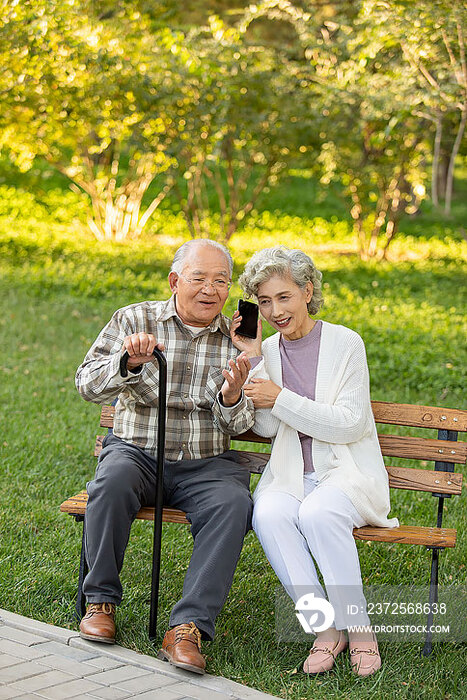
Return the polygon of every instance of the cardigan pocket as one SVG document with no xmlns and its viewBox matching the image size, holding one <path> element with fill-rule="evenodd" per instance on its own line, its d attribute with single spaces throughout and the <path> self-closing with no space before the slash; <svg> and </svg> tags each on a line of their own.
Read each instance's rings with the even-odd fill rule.
<svg viewBox="0 0 467 700">
<path fill-rule="evenodd" d="M 331 446 L 334 456 L 334 463 L 338 471 L 335 472 L 339 479 L 353 485 L 359 489 L 365 494 L 373 492 L 375 488 L 375 478 L 370 474 L 364 474 L 357 464 L 348 445 L 340 444 Z"/>
<path fill-rule="evenodd" d="M 329 443 L 313 438 L 312 447 L 313 464 L 315 471 L 323 477 L 326 473 L 331 471 L 339 466 L 338 459 L 333 450 L 333 446 Z"/>
</svg>

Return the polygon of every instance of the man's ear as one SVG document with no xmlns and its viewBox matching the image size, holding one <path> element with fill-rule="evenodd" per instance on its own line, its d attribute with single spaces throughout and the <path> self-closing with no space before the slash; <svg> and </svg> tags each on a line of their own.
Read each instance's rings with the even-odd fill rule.
<svg viewBox="0 0 467 700">
<path fill-rule="evenodd" d="M 174 293 L 177 291 L 178 281 L 178 275 L 176 272 L 172 271 L 169 274 L 168 279 L 171 291 Z"/>
</svg>

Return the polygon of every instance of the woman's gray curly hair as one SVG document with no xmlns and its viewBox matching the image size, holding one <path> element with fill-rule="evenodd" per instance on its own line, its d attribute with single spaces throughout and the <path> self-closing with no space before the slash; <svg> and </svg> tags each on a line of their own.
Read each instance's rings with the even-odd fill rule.
<svg viewBox="0 0 467 700">
<path fill-rule="evenodd" d="M 290 249 L 283 246 L 277 246 L 270 248 L 266 248 L 254 254 L 247 264 L 238 282 L 247 297 L 257 296 L 259 286 L 266 281 L 273 275 L 277 274 L 283 277 L 290 276 L 297 286 L 303 289 L 309 281 L 313 284 L 313 295 L 308 305 L 308 313 L 312 315 L 316 314 L 324 303 L 321 284 L 322 274 L 315 266 L 311 258 L 299 249 Z"/>
</svg>

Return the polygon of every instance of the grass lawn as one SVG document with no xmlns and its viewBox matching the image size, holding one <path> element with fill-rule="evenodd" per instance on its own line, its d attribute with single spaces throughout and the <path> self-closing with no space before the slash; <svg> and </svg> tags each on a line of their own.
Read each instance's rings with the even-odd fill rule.
<svg viewBox="0 0 467 700">
<path fill-rule="evenodd" d="M 148 235 L 138 243 L 102 245 L 80 231 L 83 212 L 70 194 L 52 194 L 54 219 L 46 206 L 2 186 L 4 206 L 0 205 L 0 331 L 4 349 L 0 372 L 3 432 L 0 441 L 1 494 L 0 607 L 53 624 L 74 628 L 73 613 L 81 528 L 57 509 L 62 500 L 83 487 L 95 470 L 90 448 L 98 428 L 99 407 L 82 401 L 74 388 L 74 372 L 92 341 L 116 308 L 147 298 L 165 298 L 168 294 L 167 274 L 172 254 L 185 237 L 182 217 L 167 210 L 159 212 Z M 334 200 L 318 202 L 311 182 L 295 176 L 280 192 L 272 194 L 232 243 L 237 275 L 253 250 L 280 242 L 309 251 L 324 274 L 326 306 L 320 317 L 355 328 L 366 342 L 374 399 L 465 408 L 465 244 L 458 230 L 467 211 L 460 192 L 453 217 L 445 226 L 429 209 L 407 224 L 394 248 L 394 261 L 362 264 L 352 252 L 353 242 L 344 209 Z M 384 668 L 371 679 L 353 678 L 347 657 L 340 659 L 333 674 L 309 679 L 299 670 L 307 651 L 307 644 L 278 642 L 274 633 L 276 579 L 253 533 L 248 533 L 230 595 L 218 620 L 216 641 L 204 645 L 209 671 L 290 700 L 305 698 L 461 698 L 466 668 L 465 644 L 438 644 L 431 658 L 419 658 L 420 643 L 380 643 Z M 147 640 L 150 580 L 151 526 L 135 523 L 123 570 L 124 600 L 118 614 L 118 643 L 150 655 L 157 652 Z M 429 578 L 429 553 L 420 547 L 358 543 L 364 583 L 427 585 Z M 158 636 L 162 639 L 171 607 L 180 594 L 191 547 L 188 527 L 165 525 Z M 465 583 L 466 515 L 465 496 L 451 499 L 444 525 L 458 528 L 458 546 L 441 554 L 440 584 Z M 393 511 L 404 524 L 434 524 L 436 503 L 430 495 L 398 491 L 393 496 Z M 225 311 L 232 313 L 240 292 L 235 284 Z"/>
</svg>

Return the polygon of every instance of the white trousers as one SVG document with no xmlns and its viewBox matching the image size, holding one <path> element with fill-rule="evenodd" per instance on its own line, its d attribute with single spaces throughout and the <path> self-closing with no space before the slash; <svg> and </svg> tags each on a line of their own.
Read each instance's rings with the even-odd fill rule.
<svg viewBox="0 0 467 700">
<path fill-rule="evenodd" d="M 296 602 L 304 593 L 312 593 L 319 598 L 327 598 L 334 608 L 335 615 L 334 628 L 343 629 L 356 625 L 369 625 L 370 621 L 367 614 L 357 550 L 352 531 L 354 527 L 360 527 L 366 524 L 346 494 L 340 488 L 330 485 L 320 484 L 314 472 L 304 475 L 305 496 L 302 503 L 292 495 L 282 492 L 265 492 L 256 501 L 253 514 L 253 527 L 268 559 L 289 596 Z M 326 595 L 319 580 L 315 562 L 320 570 L 326 589 Z"/>
</svg>

